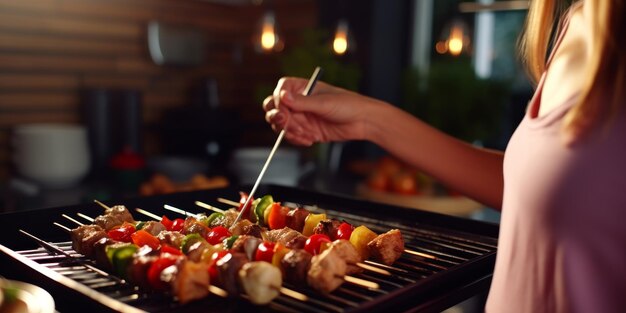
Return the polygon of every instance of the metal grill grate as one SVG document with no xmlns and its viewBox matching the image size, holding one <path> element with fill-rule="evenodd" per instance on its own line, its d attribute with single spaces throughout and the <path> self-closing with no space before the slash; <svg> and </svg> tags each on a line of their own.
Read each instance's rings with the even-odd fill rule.
<svg viewBox="0 0 626 313">
<path fill-rule="evenodd" d="M 195 311 L 202 306 L 216 308 L 220 311 L 246 311 L 250 309 L 283 312 L 338 312 L 369 311 L 373 309 L 381 309 L 395 302 L 417 301 L 420 296 L 430 297 L 433 291 L 444 287 L 454 289 L 479 269 L 483 273 L 486 265 L 487 272 L 480 275 L 489 275 L 495 255 L 497 242 L 496 238 L 482 234 L 441 227 L 428 222 L 434 215 L 430 214 L 424 223 L 419 218 L 399 221 L 391 219 L 382 220 L 366 214 L 359 214 L 352 210 L 325 210 L 320 208 L 330 199 L 318 199 L 320 207 L 315 206 L 305 206 L 310 212 L 325 212 L 330 217 L 344 219 L 354 225 L 365 225 L 377 233 L 381 233 L 393 228 L 400 228 L 405 240 L 405 246 L 411 253 L 406 253 L 390 267 L 371 261 L 364 261 L 369 265 L 387 270 L 392 275 L 384 275 L 370 270 L 353 276 L 377 283 L 381 288 L 371 289 L 345 282 L 339 289 L 330 294 L 325 295 L 311 289 L 298 287 L 285 283 L 285 287 L 301 292 L 310 298 L 306 301 L 299 301 L 282 294 L 266 307 L 254 307 L 247 303 L 244 296 L 234 300 L 228 300 L 215 296 L 185 305 L 178 304 L 168 295 L 143 291 L 118 279 L 91 269 L 82 263 L 91 264 L 91 260 L 80 258 L 81 262 L 63 255 L 53 255 L 44 248 L 20 250 L 16 252 L 36 263 L 117 301 L 142 310 L 151 311 L 177 311 L 182 310 Z M 59 241 L 52 243 L 67 253 L 74 254 L 69 241 Z M 183 205 L 192 199 L 178 202 L 174 198 L 161 200 L 163 204 L 172 204 Z M 185 208 L 194 213 L 202 212 L 201 209 L 190 206 Z M 294 206 L 294 203 L 284 202 L 283 205 Z"/>
</svg>

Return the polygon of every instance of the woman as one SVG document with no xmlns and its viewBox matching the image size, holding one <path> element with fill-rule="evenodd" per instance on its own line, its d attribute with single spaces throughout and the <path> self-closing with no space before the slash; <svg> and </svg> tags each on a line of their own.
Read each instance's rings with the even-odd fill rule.
<svg viewBox="0 0 626 313">
<path fill-rule="evenodd" d="M 499 246 L 494 276 L 486 308 L 487 312 L 619 312 L 626 310 L 626 201 L 626 103 L 624 99 L 626 80 L 626 0 L 583 0 L 563 9 L 571 1 L 537 0 L 532 2 L 523 39 L 521 54 L 534 81 L 538 82 L 536 93 L 530 101 L 526 115 L 511 139 L 505 153 L 475 147 L 448 136 L 389 104 L 322 83 L 318 84 L 310 97 L 300 95 L 306 83 L 304 79 L 282 78 L 274 93 L 263 104 L 267 120 L 277 132 L 289 121 L 286 136 L 291 142 L 306 146 L 318 142 L 354 140 L 369 140 L 406 162 L 430 174 L 450 187 L 502 211 Z M 549 59 L 545 58 L 549 46 L 553 47 Z M 550 31 L 559 24 L 553 37 Z"/>
</svg>

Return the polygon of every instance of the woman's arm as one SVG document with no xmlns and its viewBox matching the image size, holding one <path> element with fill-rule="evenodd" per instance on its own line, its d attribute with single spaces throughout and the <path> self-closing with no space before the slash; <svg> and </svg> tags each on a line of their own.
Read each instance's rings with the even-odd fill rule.
<svg viewBox="0 0 626 313">
<path fill-rule="evenodd" d="M 385 102 L 319 82 L 312 95 L 308 96 L 300 95 L 307 81 L 299 78 L 285 78 L 280 80 L 273 96 L 268 97 L 264 103 L 266 119 L 277 132 L 288 124 L 286 138 L 296 144 L 309 146 L 316 142 L 355 140 L 368 140 L 378 145 L 405 162 L 431 175 L 449 187 L 499 210 L 502 204 L 503 184 L 502 168 L 504 155 L 500 152 L 478 148 L 450 136 L 428 125 L 420 120 Z"/>
<path fill-rule="evenodd" d="M 375 143 L 395 156 L 429 174 L 449 187 L 473 198 L 482 203 L 499 210 L 502 204 L 503 186 L 503 152 L 476 147 L 448 135 L 434 128 L 401 110 L 385 103 L 381 103 L 370 107 L 365 124 L 365 139 Z"/>
</svg>

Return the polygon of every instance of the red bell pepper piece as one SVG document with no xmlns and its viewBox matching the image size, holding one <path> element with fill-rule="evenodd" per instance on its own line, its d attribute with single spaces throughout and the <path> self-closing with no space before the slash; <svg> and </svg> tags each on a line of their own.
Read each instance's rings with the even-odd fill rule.
<svg viewBox="0 0 626 313">
<path fill-rule="evenodd" d="M 173 222 L 170 230 L 173 231 L 178 231 L 180 232 L 183 228 L 183 227 L 185 220 L 180 218 L 176 218 Z"/>
<path fill-rule="evenodd" d="M 286 226 L 286 222 L 287 214 L 289 213 L 290 209 L 286 207 L 281 206 L 281 204 L 277 202 L 274 202 L 269 209 L 270 210 L 267 223 L 270 229 L 281 229 Z"/>
<path fill-rule="evenodd" d="M 133 243 L 138 246 L 142 247 L 146 245 L 155 250 L 160 246 L 160 242 L 158 238 L 157 238 L 151 234 L 144 230 L 140 230 L 131 234 L 131 238 Z"/>
<path fill-rule="evenodd" d="M 244 206 L 248 199 L 248 194 L 244 192 L 240 192 L 240 198 L 238 210 L 241 211 L 243 210 L 242 217 L 246 219 L 250 219 L 250 209 L 252 205 L 254 198 L 250 199 L 249 203 L 248 204 L 244 210 Z"/>
<path fill-rule="evenodd" d="M 226 250 L 215 252 L 214 252 L 211 257 L 211 264 L 209 267 L 209 272 L 210 280 L 212 283 L 217 281 L 219 276 L 216 263 L 221 259 L 226 256 L 230 254 L 230 252 Z"/>
<path fill-rule="evenodd" d="M 112 229 L 107 232 L 108 237 L 114 240 L 124 242 L 128 242 L 128 243 L 132 242 L 131 234 L 132 235 L 135 231 L 135 226 L 129 223 L 125 223 L 120 226 L 118 226 Z"/>
<path fill-rule="evenodd" d="M 172 230 L 173 222 L 173 221 L 168 218 L 166 217 L 168 216 L 163 215 L 161 220 L 160 223 L 164 225 L 167 230 L 170 231 Z"/>
<path fill-rule="evenodd" d="M 152 263 L 147 273 L 147 277 L 149 285 L 155 290 L 160 291 L 164 291 L 168 289 L 168 284 L 161 280 L 160 276 L 162 271 L 166 268 L 176 263 L 177 258 L 171 257 L 161 257 Z"/>
<path fill-rule="evenodd" d="M 163 244 L 162 243 L 160 253 L 161 251 L 161 256 L 168 254 L 178 256 L 182 256 L 183 254 L 181 250 L 172 246 L 165 244 Z"/>
</svg>

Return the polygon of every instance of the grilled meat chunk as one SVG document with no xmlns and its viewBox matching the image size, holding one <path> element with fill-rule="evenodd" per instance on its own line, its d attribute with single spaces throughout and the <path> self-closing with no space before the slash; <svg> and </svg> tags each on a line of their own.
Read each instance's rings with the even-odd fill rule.
<svg viewBox="0 0 626 313">
<path fill-rule="evenodd" d="M 224 215 L 223 220 L 221 225 L 227 228 L 228 228 L 233 225 L 233 224 L 237 217 L 239 213 L 236 209 L 229 209 L 224 212 Z"/>
<path fill-rule="evenodd" d="M 204 240 L 198 240 L 198 241 L 192 244 L 189 248 L 187 253 L 187 257 L 192 261 L 197 262 L 201 261 L 201 259 L 205 250 L 212 248 L 212 245 L 207 242 Z"/>
<path fill-rule="evenodd" d="M 253 225 L 251 221 L 246 219 L 242 219 L 235 224 L 233 225 L 229 228 L 229 232 L 233 235 L 243 235 L 245 231 L 245 228 L 250 226 Z"/>
<path fill-rule="evenodd" d="M 310 287 L 324 293 L 329 293 L 339 287 L 343 282 L 343 277 L 345 276 L 347 267 L 345 262 L 334 249 L 328 249 L 320 254 L 312 257 L 310 269 L 309 268 L 307 275 L 307 281 Z"/>
<path fill-rule="evenodd" d="M 261 239 L 253 236 L 241 235 L 232 245 L 231 251 L 244 253 L 249 260 L 253 260 L 258 246 L 262 241 Z"/>
<path fill-rule="evenodd" d="M 264 231 L 260 225 L 256 224 L 251 224 L 253 225 L 244 226 L 243 228 L 242 235 L 246 235 L 253 236 L 259 238 L 263 238 L 263 235 Z"/>
<path fill-rule="evenodd" d="M 327 219 L 319 222 L 317 226 L 314 228 L 313 232 L 316 234 L 323 234 L 328 236 L 331 240 L 336 240 L 335 236 L 337 229 L 341 223 L 341 221 L 334 219 Z"/>
<path fill-rule="evenodd" d="M 362 269 L 355 264 L 362 261 L 360 255 L 353 245 L 347 240 L 340 239 L 332 242 L 330 249 L 335 250 L 340 257 L 342 259 L 346 262 L 347 268 L 346 273 L 350 275 L 362 272 Z"/>
<path fill-rule="evenodd" d="M 402 254 L 404 250 L 404 241 L 401 232 L 397 229 L 393 229 L 378 236 L 367 244 L 369 250 L 373 258 L 384 264 L 389 265 L 393 264 Z"/>
<path fill-rule="evenodd" d="M 95 260 L 97 266 L 106 271 L 110 271 L 112 270 L 110 262 L 108 257 L 106 253 L 106 247 L 108 246 L 117 244 L 118 242 L 114 240 L 107 237 L 104 237 L 97 241 L 93 245 L 93 256 Z"/>
<path fill-rule="evenodd" d="M 194 300 L 206 297 L 209 293 L 208 289 L 209 283 L 208 265 L 203 262 L 194 262 L 182 259 L 176 265 L 177 271 L 175 279 L 171 283 L 173 293 L 178 299 L 183 304 Z"/>
<path fill-rule="evenodd" d="M 266 240 L 273 242 L 280 243 L 286 246 L 291 240 L 299 236 L 303 235 L 297 231 L 294 230 L 287 227 L 284 228 L 275 230 L 271 230 L 266 233 Z"/>
<path fill-rule="evenodd" d="M 282 275 L 279 269 L 266 262 L 247 262 L 239 271 L 239 278 L 242 288 L 249 297 L 250 301 L 254 304 L 261 305 L 267 304 L 277 297 L 282 284 Z"/>
<path fill-rule="evenodd" d="M 305 286 L 307 279 L 307 274 L 309 270 L 311 263 L 312 255 L 306 251 L 302 249 L 295 249 L 290 251 L 285 255 L 281 261 L 281 268 L 283 269 L 284 273 L 285 280 L 295 285 L 300 286 Z"/>
<path fill-rule="evenodd" d="M 219 276 L 218 274 L 219 285 L 228 292 L 229 296 L 237 296 L 239 292 L 238 281 L 239 271 L 248 260 L 244 254 L 235 252 L 231 253 L 217 261 L 216 265 L 218 270 Z"/>
<path fill-rule="evenodd" d="M 207 234 L 209 231 L 208 227 L 206 226 L 201 222 L 195 218 L 193 217 L 187 217 L 184 222 L 183 225 L 183 229 L 182 227 L 181 233 L 186 235 L 189 234 L 196 233 L 200 235 L 204 238 Z"/>
<path fill-rule="evenodd" d="M 174 231 L 161 231 L 158 235 L 157 237 L 161 243 L 162 244 L 166 244 L 179 249 L 185 236 L 182 233 Z"/>
<path fill-rule="evenodd" d="M 161 223 L 157 221 L 147 221 L 149 222 L 145 222 L 143 227 L 142 230 L 144 230 L 154 236 L 158 236 L 161 232 L 166 230 L 166 227 Z"/>
<path fill-rule="evenodd" d="M 107 235 L 102 227 L 97 225 L 81 225 L 71 231 L 72 247 L 76 252 L 84 255 L 90 258 L 94 257 L 93 244 L 102 238 L 107 237 Z"/>
<path fill-rule="evenodd" d="M 126 207 L 122 205 L 116 205 L 106 210 L 104 214 L 99 216 L 95 218 L 94 223 L 102 228 L 107 231 L 113 228 L 113 227 L 121 225 L 125 222 L 135 224 L 135 221 L 130 213 Z"/>
<path fill-rule="evenodd" d="M 298 207 L 298 208 L 293 209 L 288 212 L 286 218 L 286 226 L 294 230 L 301 232 L 303 230 L 306 218 L 310 213 L 309 211 L 303 208 Z"/>
<path fill-rule="evenodd" d="M 145 246 L 140 248 L 134 255 L 133 260 L 129 267 L 128 272 L 128 277 L 131 282 L 137 285 L 141 288 L 149 289 L 150 287 L 148 280 L 147 275 L 148 270 L 154 261 L 156 261 L 159 257 L 159 252 L 150 248 L 149 246 Z"/>
<path fill-rule="evenodd" d="M 309 237 L 307 237 L 303 235 L 299 235 L 295 237 L 294 237 L 286 243 L 286 247 L 290 249 L 303 249 L 308 238 Z"/>
</svg>

